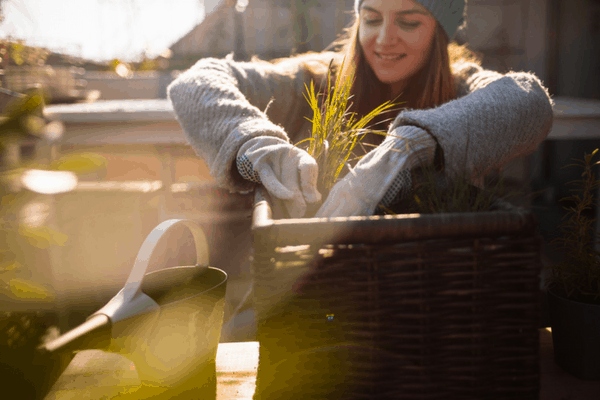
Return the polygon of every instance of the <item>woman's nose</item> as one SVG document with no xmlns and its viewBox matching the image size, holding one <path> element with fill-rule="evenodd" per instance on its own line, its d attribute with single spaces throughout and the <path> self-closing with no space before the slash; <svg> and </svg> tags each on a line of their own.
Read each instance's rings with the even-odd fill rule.
<svg viewBox="0 0 600 400">
<path fill-rule="evenodd" d="M 377 44 L 383 46 L 393 44 L 399 40 L 398 35 L 395 28 L 393 24 L 383 24 L 379 32 L 377 39 Z"/>
</svg>

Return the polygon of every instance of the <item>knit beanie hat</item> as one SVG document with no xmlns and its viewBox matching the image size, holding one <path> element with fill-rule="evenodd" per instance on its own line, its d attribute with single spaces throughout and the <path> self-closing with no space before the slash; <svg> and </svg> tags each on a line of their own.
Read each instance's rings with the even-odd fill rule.
<svg viewBox="0 0 600 400">
<path fill-rule="evenodd" d="M 452 39 L 457 29 L 463 22 L 463 14 L 465 7 L 466 0 L 414 0 L 429 10 L 439 23 L 447 34 L 448 38 Z M 364 0 L 355 0 L 355 12 L 359 14 L 359 9 Z"/>
</svg>

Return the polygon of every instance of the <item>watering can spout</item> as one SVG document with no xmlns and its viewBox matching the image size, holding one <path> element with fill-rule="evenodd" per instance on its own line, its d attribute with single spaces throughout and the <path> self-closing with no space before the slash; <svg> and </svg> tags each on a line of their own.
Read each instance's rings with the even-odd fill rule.
<svg viewBox="0 0 600 400">
<path fill-rule="evenodd" d="M 42 345 L 37 349 L 42 351 L 53 352 L 69 352 L 88 349 L 104 349 L 109 347 L 111 340 L 111 324 L 110 320 L 106 315 L 100 314 L 96 314 L 80 325 L 57 338 Z"/>
</svg>

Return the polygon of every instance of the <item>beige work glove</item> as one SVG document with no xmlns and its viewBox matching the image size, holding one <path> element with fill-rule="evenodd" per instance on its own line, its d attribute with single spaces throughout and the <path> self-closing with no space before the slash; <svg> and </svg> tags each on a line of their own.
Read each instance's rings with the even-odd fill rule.
<svg viewBox="0 0 600 400">
<path fill-rule="evenodd" d="M 269 136 L 262 136 L 251 139 L 238 150 L 236 162 L 238 171 L 246 179 L 263 185 L 271 195 L 284 201 L 287 210 L 292 218 L 298 218 L 305 215 L 308 203 L 314 203 L 321 200 L 321 195 L 317 189 L 318 167 L 316 160 L 305 151 L 292 145 L 281 139 Z"/>
<path fill-rule="evenodd" d="M 393 199 L 398 193 L 409 190 L 411 185 L 410 170 L 419 166 L 433 163 L 435 154 L 436 142 L 425 130 L 412 126 L 400 126 L 388 134 L 385 140 L 377 147 L 364 156 L 350 172 L 341 180 L 335 184 L 326 200 L 318 211 L 316 217 L 368 216 L 373 214 L 378 204 L 384 199 Z"/>
</svg>

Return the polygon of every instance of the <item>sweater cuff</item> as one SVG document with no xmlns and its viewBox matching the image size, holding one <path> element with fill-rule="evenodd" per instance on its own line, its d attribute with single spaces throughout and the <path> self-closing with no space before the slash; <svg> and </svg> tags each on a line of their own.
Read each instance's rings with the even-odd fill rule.
<svg viewBox="0 0 600 400">
<path fill-rule="evenodd" d="M 393 150 L 406 155 L 406 161 L 404 165 L 404 169 L 412 169 L 422 165 L 428 165 L 433 163 L 437 146 L 437 142 L 433 138 L 426 130 L 416 126 L 405 125 L 395 129 L 390 133 L 386 139 L 392 141 Z"/>
</svg>

